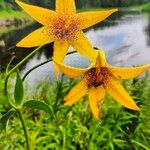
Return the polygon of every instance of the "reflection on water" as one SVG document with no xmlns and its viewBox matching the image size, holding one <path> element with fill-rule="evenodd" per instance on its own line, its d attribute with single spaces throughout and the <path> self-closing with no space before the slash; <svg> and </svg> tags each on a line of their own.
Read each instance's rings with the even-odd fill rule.
<svg viewBox="0 0 150 150">
<path fill-rule="evenodd" d="M 94 46 L 103 49 L 106 53 L 108 61 L 113 65 L 120 66 L 125 66 L 140 65 L 150 63 L 150 16 L 148 13 L 130 12 L 126 13 L 121 13 L 115 14 L 110 18 L 106 21 L 102 23 L 97 25 L 93 28 L 86 30 L 86 34 L 87 36 Z M 14 64 L 20 61 L 24 57 L 34 49 L 16 48 L 13 46 L 21 39 L 33 30 L 37 29 L 41 25 L 36 24 L 32 25 L 29 25 L 22 28 L 17 28 L 13 30 L 6 32 L 0 32 L 0 64 L 4 70 L 12 55 L 15 55 L 16 57 Z M 23 66 L 22 71 L 23 73 L 35 65 L 45 60 L 51 56 L 53 48 L 53 44 L 48 44 L 28 62 Z M 32 81 L 43 78 L 48 77 L 49 79 L 49 76 L 53 77 L 53 65 L 50 63 L 40 68 L 33 72 L 30 78 Z M 74 55 L 66 56 L 65 63 L 75 66 L 86 67 L 90 62 L 79 54 L 72 54 Z"/>
<path fill-rule="evenodd" d="M 150 22 L 148 14 L 142 14 L 138 13 L 140 14 L 128 14 L 124 16 L 121 20 L 118 20 L 118 24 L 117 25 L 108 27 L 104 29 L 92 29 L 87 32 L 87 35 L 92 42 L 96 47 L 100 47 L 106 51 L 107 55 L 107 56 L 111 56 L 111 58 L 110 62 L 117 62 L 117 65 L 125 66 L 129 66 L 137 64 L 141 64 L 150 63 L 150 58 L 149 60 L 150 54 L 150 49 L 149 44 L 150 36 L 149 32 L 150 28 Z M 147 31 L 148 33 L 145 32 Z"/>
</svg>

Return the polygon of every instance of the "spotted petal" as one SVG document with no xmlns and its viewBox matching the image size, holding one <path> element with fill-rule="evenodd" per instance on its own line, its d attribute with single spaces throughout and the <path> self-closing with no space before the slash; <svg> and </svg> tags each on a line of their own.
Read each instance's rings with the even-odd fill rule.
<svg viewBox="0 0 150 150">
<path fill-rule="evenodd" d="M 48 9 L 43 8 L 31 5 L 29 5 L 18 0 L 16 0 L 16 3 L 23 9 L 33 18 L 40 23 L 44 25 L 51 25 L 51 24 L 56 17 L 56 12 L 52 11 Z"/>
<path fill-rule="evenodd" d="M 133 100 L 132 98 L 120 84 L 116 79 L 112 78 L 108 81 L 108 82 L 105 87 L 108 93 L 117 101 L 124 106 L 130 109 L 135 110 L 139 110 L 138 106 L 136 104 Z"/>
<path fill-rule="evenodd" d="M 47 31 L 48 30 L 44 27 L 42 27 L 38 29 L 33 32 L 20 41 L 17 45 L 19 47 L 34 47 L 43 45 L 54 41 L 54 37 L 51 35 L 46 33 Z"/>
<path fill-rule="evenodd" d="M 90 107 L 96 119 L 99 119 L 100 113 L 100 104 L 101 100 L 105 97 L 105 91 L 103 87 L 99 87 L 95 88 L 93 87 L 89 89 L 89 101 Z"/>
<path fill-rule="evenodd" d="M 71 105 L 75 103 L 81 99 L 86 93 L 88 88 L 84 79 L 82 81 L 77 84 L 77 85 L 73 87 L 69 93 L 65 98 L 65 105 Z"/>
<path fill-rule="evenodd" d="M 85 36 L 83 32 L 79 32 L 81 33 L 78 33 L 77 38 L 73 40 L 70 41 L 70 43 L 79 53 L 88 58 L 92 61 L 96 59 L 97 55 L 97 53 L 93 48 L 93 47 L 86 36 Z"/>
<path fill-rule="evenodd" d="M 56 11 L 59 13 L 75 13 L 76 11 L 75 1 L 73 0 L 56 0 Z"/>
<path fill-rule="evenodd" d="M 112 72 L 118 77 L 122 78 L 123 79 L 129 79 L 134 78 L 138 76 L 147 70 L 150 69 L 150 64 L 147 65 L 138 67 L 124 68 L 115 67 L 111 67 Z"/>
<path fill-rule="evenodd" d="M 109 9 L 111 10 L 98 11 L 86 12 L 78 13 L 78 16 L 82 23 L 81 26 L 82 29 L 85 29 L 98 23 L 104 20 L 109 16 L 115 12 L 119 10 L 117 9 Z"/>
<path fill-rule="evenodd" d="M 54 51 L 53 56 L 54 60 L 58 61 L 56 62 L 61 62 L 62 63 L 68 50 L 69 46 L 69 44 L 67 42 L 63 41 L 55 41 L 54 44 Z M 56 64 L 55 67 L 55 72 L 57 78 L 59 73 L 59 68 Z"/>
</svg>

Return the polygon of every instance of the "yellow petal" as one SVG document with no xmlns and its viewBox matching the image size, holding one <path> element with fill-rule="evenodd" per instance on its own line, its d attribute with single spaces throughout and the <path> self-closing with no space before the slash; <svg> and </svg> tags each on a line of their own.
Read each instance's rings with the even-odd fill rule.
<svg viewBox="0 0 150 150">
<path fill-rule="evenodd" d="M 78 16 L 82 23 L 81 26 L 82 30 L 83 29 L 87 28 L 104 20 L 113 13 L 119 10 L 117 9 L 109 9 L 111 10 L 98 11 L 86 12 L 78 13 Z"/>
<path fill-rule="evenodd" d="M 95 88 L 93 87 L 89 89 L 89 101 L 90 107 L 96 119 L 99 119 L 100 115 L 100 102 L 105 96 L 105 91 L 103 87 L 101 87 Z"/>
<path fill-rule="evenodd" d="M 52 22 L 55 17 L 56 19 L 56 12 L 52 11 L 48 9 L 43 8 L 31 5 L 26 4 L 18 0 L 16 0 L 16 3 L 23 9 L 33 18 L 40 23 L 44 25 L 51 25 L 51 21 Z"/>
<path fill-rule="evenodd" d="M 55 61 L 62 63 L 68 50 L 69 46 L 68 42 L 64 41 L 55 41 L 54 44 L 54 48 L 53 57 Z M 57 78 L 59 74 L 59 68 L 56 64 L 55 67 L 55 72 Z"/>
<path fill-rule="evenodd" d="M 107 65 L 107 63 L 104 51 L 100 50 L 98 52 L 97 58 L 95 64 L 96 67 L 102 66 L 100 67 L 105 66 Z"/>
<path fill-rule="evenodd" d="M 17 45 L 19 47 L 34 47 L 46 44 L 54 41 L 54 40 L 53 36 L 46 33 L 47 31 L 48 30 L 44 27 L 42 27 L 38 29 L 33 32 L 20 41 Z"/>
<path fill-rule="evenodd" d="M 69 93 L 65 98 L 65 105 L 71 105 L 75 103 L 81 99 L 86 93 L 88 88 L 84 79 L 83 80 L 79 82 L 76 86 L 73 87 Z"/>
<path fill-rule="evenodd" d="M 54 59 L 54 62 L 57 67 L 65 74 L 69 77 L 71 78 L 75 78 L 80 76 L 85 73 L 88 69 L 84 69 L 76 68 L 62 64 L 57 61 Z"/>
<path fill-rule="evenodd" d="M 56 11 L 59 13 L 75 13 L 76 11 L 75 1 L 73 0 L 56 0 Z"/>
<path fill-rule="evenodd" d="M 79 53 L 88 58 L 92 61 L 96 59 L 97 55 L 97 53 L 93 48 L 93 47 L 86 36 L 85 36 L 83 32 L 81 32 L 77 34 L 77 38 L 73 40 L 70 41 L 70 43 Z"/>
<path fill-rule="evenodd" d="M 136 104 L 133 100 L 132 98 L 120 84 L 116 79 L 112 78 L 108 81 L 108 82 L 106 86 L 105 87 L 108 93 L 117 101 L 124 106 L 130 109 L 137 110 L 139 110 L 138 106 Z"/>
<path fill-rule="evenodd" d="M 119 77 L 123 79 L 129 79 L 134 78 L 138 76 L 147 70 L 150 69 L 150 64 L 147 65 L 138 67 L 124 68 L 115 67 L 111 67 L 111 69 L 114 74 L 115 75 L 117 76 L 115 77 Z"/>
</svg>

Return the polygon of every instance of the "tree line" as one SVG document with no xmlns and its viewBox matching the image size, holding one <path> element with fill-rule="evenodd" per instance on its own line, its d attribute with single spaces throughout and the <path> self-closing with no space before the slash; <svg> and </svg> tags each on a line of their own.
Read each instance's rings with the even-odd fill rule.
<svg viewBox="0 0 150 150">
<path fill-rule="evenodd" d="M 102 7 L 102 8 L 119 7 L 126 7 L 136 5 L 141 5 L 149 2 L 149 0 L 75 0 L 76 2 L 77 8 L 81 8 L 80 9 L 84 8 L 88 8 L 92 7 L 93 8 L 97 8 Z M 24 2 L 28 2 L 28 3 L 37 5 L 49 8 L 54 8 L 55 4 L 55 0 L 23 0 Z M 9 9 L 7 8 L 14 9 L 18 9 L 18 7 L 16 7 L 15 0 L 0 0 L 0 9 Z"/>
</svg>

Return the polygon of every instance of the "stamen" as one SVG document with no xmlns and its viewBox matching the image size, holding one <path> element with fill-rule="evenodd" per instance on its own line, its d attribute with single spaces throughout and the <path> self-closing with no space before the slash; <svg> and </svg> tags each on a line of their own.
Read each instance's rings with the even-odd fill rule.
<svg viewBox="0 0 150 150">
<path fill-rule="evenodd" d="M 57 20 L 54 21 L 53 28 L 53 33 L 56 38 L 60 40 L 64 39 L 65 40 L 71 39 L 71 40 L 73 39 L 74 41 L 77 37 L 77 35 L 79 31 L 79 26 L 80 22 L 78 18 L 75 16 L 71 16 L 66 14 L 62 14 L 64 15 L 58 17 Z"/>
<path fill-rule="evenodd" d="M 104 87 L 106 82 L 107 84 L 107 81 L 112 74 L 108 68 L 106 67 L 100 67 L 98 68 L 92 68 L 86 72 L 84 77 L 86 78 L 88 87 L 94 86 L 95 87 L 96 87 L 103 85 Z"/>
</svg>

